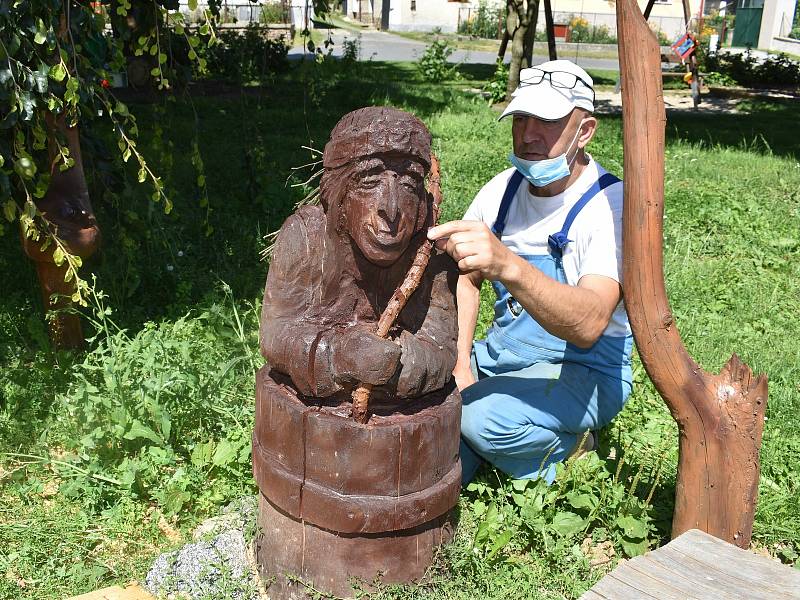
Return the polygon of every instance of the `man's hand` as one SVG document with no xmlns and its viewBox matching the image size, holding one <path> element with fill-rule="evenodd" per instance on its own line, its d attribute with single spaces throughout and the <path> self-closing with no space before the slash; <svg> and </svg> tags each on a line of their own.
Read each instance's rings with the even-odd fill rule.
<svg viewBox="0 0 800 600">
<path fill-rule="evenodd" d="M 477 272 L 482 278 L 494 281 L 503 280 L 507 277 L 510 269 L 515 268 L 519 258 L 502 243 L 489 229 L 485 223 L 477 221 L 458 220 L 449 222 L 430 229 L 428 233 L 428 239 L 436 241 L 436 246 L 445 251 L 456 261 L 460 270 L 464 273 L 470 273 Z"/>
<path fill-rule="evenodd" d="M 453 371 L 453 375 L 457 387 L 460 392 L 476 382 L 474 375 L 470 367 L 463 368 L 458 365 Z"/>
</svg>

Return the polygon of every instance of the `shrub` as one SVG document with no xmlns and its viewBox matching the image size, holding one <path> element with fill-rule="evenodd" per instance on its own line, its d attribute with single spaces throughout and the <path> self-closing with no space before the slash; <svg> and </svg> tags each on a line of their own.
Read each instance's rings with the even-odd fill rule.
<svg viewBox="0 0 800 600">
<path fill-rule="evenodd" d="M 508 82 L 509 73 L 509 69 L 508 65 L 504 64 L 502 60 L 498 60 L 494 74 L 487 84 L 483 87 L 483 91 L 489 93 L 489 105 L 505 100 Z"/>
<path fill-rule="evenodd" d="M 548 485 L 542 480 L 514 480 L 498 474 L 500 486 L 495 482 L 488 484 L 480 477 L 467 486 L 464 507 L 467 517 L 479 521 L 472 544 L 476 559 L 494 563 L 514 560 L 521 553 L 529 552 L 554 565 L 562 565 L 569 561 L 581 563 L 588 569 L 588 559 L 594 549 L 603 548 L 609 561 L 615 556 L 636 556 L 646 551 L 657 537 L 653 521 L 651 500 L 658 481 L 652 483 L 645 499 L 638 490 L 641 473 L 624 479 L 620 474 L 621 460 L 615 473 L 609 470 L 609 464 L 591 452 L 585 459 L 558 464 L 555 484 Z"/>
<path fill-rule="evenodd" d="M 285 71 L 288 66 L 287 58 L 288 47 L 283 37 L 271 41 L 257 24 L 250 24 L 242 34 L 232 31 L 221 32 L 217 42 L 208 51 L 207 63 L 209 75 L 233 81 L 242 82 L 260 79 L 274 73 Z"/>
<path fill-rule="evenodd" d="M 728 75 L 714 71 L 706 73 L 703 77 L 703 79 L 707 85 L 728 87 L 737 85 L 736 81 Z"/>
<path fill-rule="evenodd" d="M 289 20 L 288 10 L 281 3 L 273 2 L 262 4 L 259 16 L 259 22 L 263 24 L 280 23 L 287 23 Z"/>
<path fill-rule="evenodd" d="M 572 42 L 585 43 L 612 44 L 616 44 L 617 40 L 616 36 L 612 35 L 608 26 L 604 25 L 590 25 L 586 19 L 578 16 L 572 16 L 569 22 L 570 34 L 569 40 Z"/>
<path fill-rule="evenodd" d="M 673 41 L 665 34 L 663 30 L 656 26 L 651 25 L 651 29 L 656 37 L 660 46 L 670 46 Z"/>
<path fill-rule="evenodd" d="M 448 57 L 454 52 L 454 48 L 450 46 L 446 40 L 435 40 L 432 44 L 427 47 L 423 55 L 417 63 L 417 67 L 423 79 L 430 82 L 440 82 L 454 75 L 456 67 L 447 62 Z"/>
<path fill-rule="evenodd" d="M 470 18 L 461 22 L 458 29 L 458 33 L 488 39 L 498 39 L 498 24 L 504 13 L 504 9 L 497 7 L 490 7 L 485 0 L 480 0 L 478 8 L 474 15 Z"/>
<path fill-rule="evenodd" d="M 745 86 L 795 85 L 800 84 L 800 63 L 792 60 L 785 54 L 770 56 L 759 63 L 748 49 L 743 54 L 725 53 L 717 53 L 709 55 L 702 55 L 701 65 L 706 72 L 716 72 L 724 75 Z"/>
</svg>

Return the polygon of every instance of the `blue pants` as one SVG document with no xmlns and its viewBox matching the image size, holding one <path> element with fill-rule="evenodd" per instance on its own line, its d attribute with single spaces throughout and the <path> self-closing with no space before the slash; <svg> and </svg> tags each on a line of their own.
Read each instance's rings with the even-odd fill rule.
<svg viewBox="0 0 800 600">
<path fill-rule="evenodd" d="M 463 404 L 461 431 L 462 484 L 466 485 L 473 477 L 483 459 L 517 479 L 543 477 L 550 483 L 555 476 L 555 464 L 566 458 L 586 431 L 604 427 L 620 412 L 631 389 L 630 383 L 603 374 L 580 364 L 568 363 L 538 363 L 520 370 L 491 376 L 482 376 L 478 381 L 461 392 Z"/>
</svg>

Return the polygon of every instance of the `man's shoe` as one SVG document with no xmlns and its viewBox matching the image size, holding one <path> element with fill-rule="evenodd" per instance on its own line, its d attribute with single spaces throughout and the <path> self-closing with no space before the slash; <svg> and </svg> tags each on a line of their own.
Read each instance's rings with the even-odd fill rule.
<svg viewBox="0 0 800 600">
<path fill-rule="evenodd" d="M 579 437 L 576 445 L 567 456 L 567 460 L 580 458 L 588 453 L 597 449 L 598 445 L 598 437 L 596 432 L 588 431 Z"/>
</svg>

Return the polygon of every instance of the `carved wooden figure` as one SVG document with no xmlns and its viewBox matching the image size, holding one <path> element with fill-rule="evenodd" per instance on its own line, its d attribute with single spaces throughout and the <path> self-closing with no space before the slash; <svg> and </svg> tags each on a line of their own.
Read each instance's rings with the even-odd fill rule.
<svg viewBox="0 0 800 600">
<path fill-rule="evenodd" d="M 265 291 L 261 326 L 261 351 L 269 363 L 257 375 L 256 423 L 253 439 L 254 472 L 261 492 L 257 557 L 263 575 L 277 579 L 268 591 L 273 598 L 305 597 L 305 588 L 284 575 L 295 575 L 320 590 L 343 597 L 353 594 L 349 578 L 356 576 L 368 582 L 379 576 L 386 582 L 410 581 L 423 576 L 438 545 L 450 536 L 449 512 L 458 499 L 461 467 L 458 459 L 460 400 L 451 376 L 456 354 L 457 323 L 455 305 L 456 266 L 448 256 L 435 252 L 386 339 L 375 334 L 379 319 L 426 243 L 426 231 L 433 221 L 433 196 L 424 185 L 431 168 L 430 133 L 416 117 L 395 109 L 372 107 L 349 112 L 336 126 L 324 151 L 320 206 L 303 207 L 285 221 L 276 242 Z M 370 414 L 363 413 L 364 424 L 351 418 L 351 393 L 362 384 L 371 387 Z"/>
<path fill-rule="evenodd" d="M 45 197 L 35 203 L 71 254 L 84 258 L 91 256 L 96 250 L 100 240 L 100 233 L 91 204 L 84 175 L 78 129 L 74 127 L 67 127 L 63 117 L 47 118 L 50 140 L 51 181 Z M 45 310 L 67 308 L 70 304 L 69 298 L 75 291 L 75 281 L 65 281 L 66 264 L 56 265 L 52 256 L 54 248 L 52 244 L 43 250 L 44 235 L 38 241 L 23 237 L 23 248 L 28 257 L 35 262 Z M 84 339 L 78 315 L 59 311 L 49 320 L 49 334 L 54 347 L 61 349 L 75 349 L 83 346 Z M 53 138 L 59 134 L 63 135 L 75 164 L 70 168 L 62 172 L 56 159 L 56 145 Z M 51 298 L 54 294 L 58 298 L 51 305 Z"/>
<path fill-rule="evenodd" d="M 665 112 L 662 91 L 659 46 L 634 0 L 617 0 L 617 16 L 623 103 L 625 196 L 623 223 L 625 303 L 642 363 L 677 422 L 680 436 L 675 508 L 673 522 L 673 538 L 690 529 L 697 528 L 743 548 L 750 545 L 760 470 L 759 456 L 767 397 L 766 375 L 754 376 L 749 368 L 734 354 L 718 376 L 704 372 L 686 351 L 670 310 L 664 284 L 662 243 L 663 225 Z"/>
</svg>

